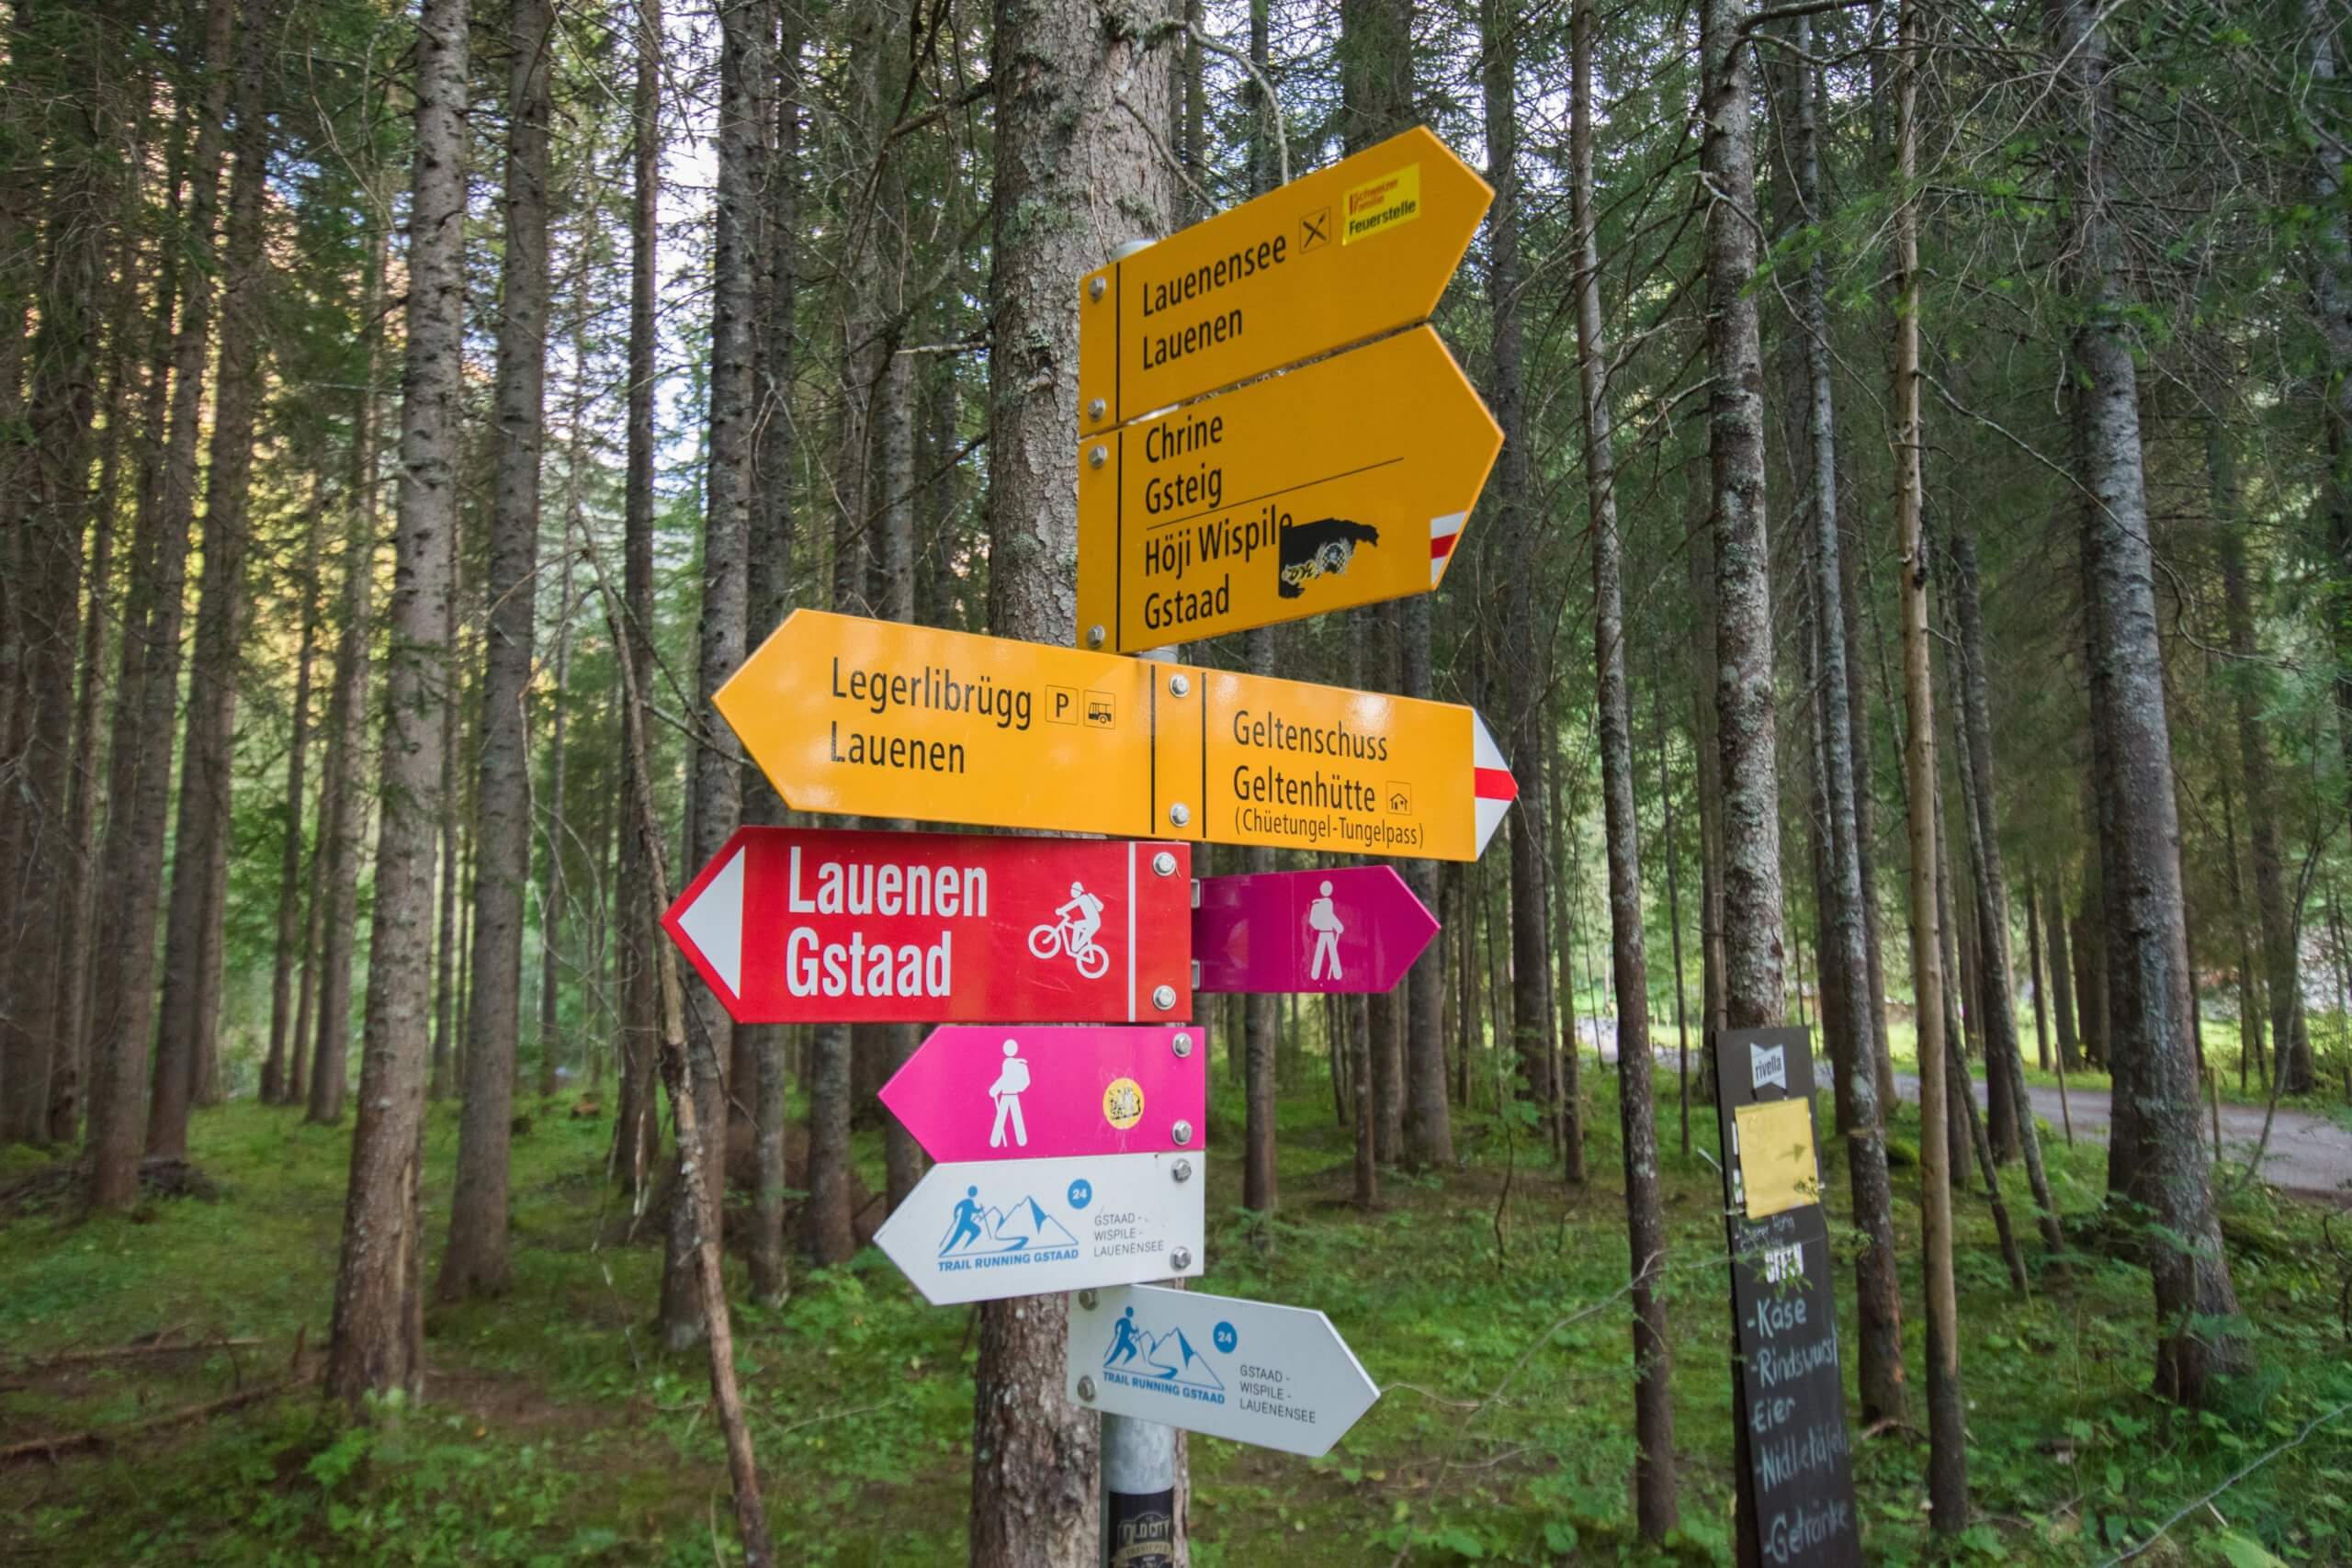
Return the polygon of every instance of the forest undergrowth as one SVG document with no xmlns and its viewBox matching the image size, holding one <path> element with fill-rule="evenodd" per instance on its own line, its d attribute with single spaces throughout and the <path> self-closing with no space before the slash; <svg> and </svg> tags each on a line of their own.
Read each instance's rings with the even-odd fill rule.
<svg viewBox="0 0 2352 1568">
<path fill-rule="evenodd" d="M 1318 1461 L 1193 1438 L 1192 1560 L 1202 1568 L 1262 1563 L 1728 1562 L 1732 1471 L 1725 1280 L 1715 1172 L 1663 1137 L 1682 1521 L 1661 1557 L 1634 1537 L 1624 1489 L 1633 1459 L 1622 1211 L 1613 1179 L 1566 1189 L 1523 1113 L 1462 1122 L 1463 1168 L 1437 1179 L 1390 1178 L 1377 1213 L 1351 1203 L 1351 1145 L 1326 1109 L 1301 1096 L 1282 1108 L 1283 1216 L 1271 1226 L 1215 1199 L 1239 1191 L 1238 1087 L 1223 1084 L 1213 1140 L 1212 1250 L 1204 1289 L 1321 1307 L 1386 1393 L 1331 1456 Z M 0 1560 L 84 1563 L 697 1563 L 735 1560 L 723 1458 L 698 1359 L 662 1357 L 640 1319 L 657 1284 L 660 1251 L 600 1172 L 609 1125 L 548 1101 L 515 1144 L 514 1287 L 502 1298 L 430 1311 L 425 1402 L 356 1426 L 307 1385 L 212 1416 L 0 1469 Z M 1979 1190 L 1957 1204 L 1975 1519 L 1957 1545 L 1962 1560 L 2108 1563 L 2171 1526 L 2137 1561 L 2160 1564 L 2352 1562 L 2352 1258 L 2344 1221 L 2250 1187 L 2230 1199 L 2225 1227 L 2263 1370 L 2214 1411 L 2188 1414 L 2149 1398 L 2145 1274 L 2120 1254 L 2162 1239 L 2098 1213 L 2105 1187 L 2103 1150 L 2050 1140 L 2052 1189 L 2082 1246 L 2061 1281 L 2039 1258 L 2030 1299 L 2011 1293 Z M 324 1345 L 350 1135 L 243 1102 L 197 1114 L 190 1154 L 220 1196 L 152 1201 L 129 1213 L 82 1219 L 33 1208 L 0 1217 L 0 1449 L 164 1416 L 303 1372 Z M 959 1561 L 970 1476 L 972 1315 L 927 1307 L 871 1247 L 844 1268 L 800 1275 L 782 1310 L 739 1307 L 737 1352 L 783 1561 L 821 1565 Z M 1856 1482 L 1873 1561 L 1928 1560 L 1917 1433 L 1856 1432 Z M 431 1116 L 424 1193 L 428 1247 L 442 1239 L 457 1132 L 454 1104 Z M 1917 1302 L 1917 1172 L 1895 1172 L 1906 1301 Z M 1596 1073 L 1591 1170 L 1615 1172 L 1613 1082 Z M 1905 1323 L 1914 1401 L 1923 1371 L 1917 1316 Z M 37 1168 L 10 1150 L 0 1187 Z M 858 1145 L 880 1186 L 878 1132 Z M 1834 1168 L 1824 1176 L 1837 1214 L 1847 1185 Z M 1838 1286 L 1850 1337 L 1850 1274 Z M 1693 1145 L 1714 1152 L 1711 1116 Z"/>
</svg>

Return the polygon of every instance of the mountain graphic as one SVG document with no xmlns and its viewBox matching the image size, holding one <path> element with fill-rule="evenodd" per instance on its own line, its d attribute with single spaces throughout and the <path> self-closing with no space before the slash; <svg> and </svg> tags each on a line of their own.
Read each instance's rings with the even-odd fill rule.
<svg viewBox="0 0 2352 1568">
<path fill-rule="evenodd" d="M 1122 1365 L 1124 1347 L 1115 1336 L 1104 1366 L 1127 1371 L 1132 1376 L 1219 1392 L 1225 1387 L 1204 1357 L 1193 1348 L 1181 1327 L 1174 1327 L 1157 1337 L 1145 1330 L 1134 1335 L 1135 1348 L 1127 1359 L 1140 1364 Z"/>
<path fill-rule="evenodd" d="M 940 1256 L 1018 1253 L 1035 1248 L 1076 1247 L 1075 1238 L 1032 1197 L 1024 1196 L 1006 1211 L 988 1205 L 967 1225 L 959 1219 L 954 1222 L 940 1248 Z"/>
<path fill-rule="evenodd" d="M 989 1235 L 1001 1251 L 1023 1251 L 1032 1247 L 1075 1247 L 1077 1242 L 1060 1224 L 1044 1211 L 1034 1197 L 1023 1197 L 1008 1211 L 989 1210 Z"/>
</svg>

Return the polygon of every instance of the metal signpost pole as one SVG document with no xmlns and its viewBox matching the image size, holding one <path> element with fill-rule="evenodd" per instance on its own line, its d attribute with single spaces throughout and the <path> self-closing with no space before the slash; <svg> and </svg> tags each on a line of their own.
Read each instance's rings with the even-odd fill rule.
<svg viewBox="0 0 2352 1568">
<path fill-rule="evenodd" d="M 1176 1428 L 1168 1426 L 1105 1413 L 1101 1418 L 1102 1511 L 1104 1568 L 1175 1568 L 1180 1524 L 1176 1512 Z M 1162 648 L 1138 656 L 1150 662 L 1173 663 L 1176 650 Z M 1146 239 L 1123 244 L 1113 259 L 1122 259 L 1152 243 Z M 1170 815 L 1185 808 L 1174 804 Z"/>
</svg>

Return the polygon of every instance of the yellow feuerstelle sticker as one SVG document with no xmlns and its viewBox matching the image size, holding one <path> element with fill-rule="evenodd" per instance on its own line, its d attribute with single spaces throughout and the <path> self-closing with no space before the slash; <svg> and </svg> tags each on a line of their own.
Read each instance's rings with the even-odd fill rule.
<svg viewBox="0 0 2352 1568">
<path fill-rule="evenodd" d="M 1132 1077 L 1122 1077 L 1114 1080 L 1104 1090 L 1103 1111 L 1106 1122 L 1117 1131 L 1127 1131 L 1142 1121 L 1145 1108 L 1145 1098 L 1139 1083 Z"/>
<path fill-rule="evenodd" d="M 1341 238 L 1342 246 L 1389 231 L 1420 216 L 1420 166 L 1417 162 L 1393 173 L 1351 187 L 1346 195 Z"/>
<path fill-rule="evenodd" d="M 1759 1219 L 1821 1201 L 1817 1158 L 1815 1147 L 1810 1101 L 1792 1098 L 1741 1105 L 1735 1110 L 1740 1174 L 1744 1184 L 1747 1218 Z"/>
<path fill-rule="evenodd" d="M 1080 334 L 1074 427 L 1087 439 L 1197 397 L 1429 319 L 1492 199 L 1485 181 L 1424 127 L 1417 127 L 1123 257 L 1078 281 Z M 1349 242 L 1401 229 L 1396 238 L 1365 250 Z"/>
</svg>

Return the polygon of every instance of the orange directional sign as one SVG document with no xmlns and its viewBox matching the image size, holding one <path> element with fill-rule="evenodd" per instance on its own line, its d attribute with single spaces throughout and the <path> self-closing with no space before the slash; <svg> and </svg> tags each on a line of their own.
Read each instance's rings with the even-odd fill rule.
<svg viewBox="0 0 2352 1568">
<path fill-rule="evenodd" d="M 1082 279 L 1078 432 L 1090 436 L 1148 412 L 1430 317 L 1493 197 L 1486 183 L 1425 128 L 1416 128 L 1141 250 Z"/>
<path fill-rule="evenodd" d="M 1499 825 L 1517 787 L 1483 722 L 1471 708 L 801 610 L 789 616 L 715 696 L 718 707 L 786 802 L 797 809 L 944 822 L 1464 861 L 1476 859 Z"/>
<path fill-rule="evenodd" d="M 1433 331 L 1426 326 L 1114 430 L 1082 443 L 1077 617 L 1084 644 L 1133 652 L 1435 590 L 1502 442 L 1502 434 Z"/>
</svg>

